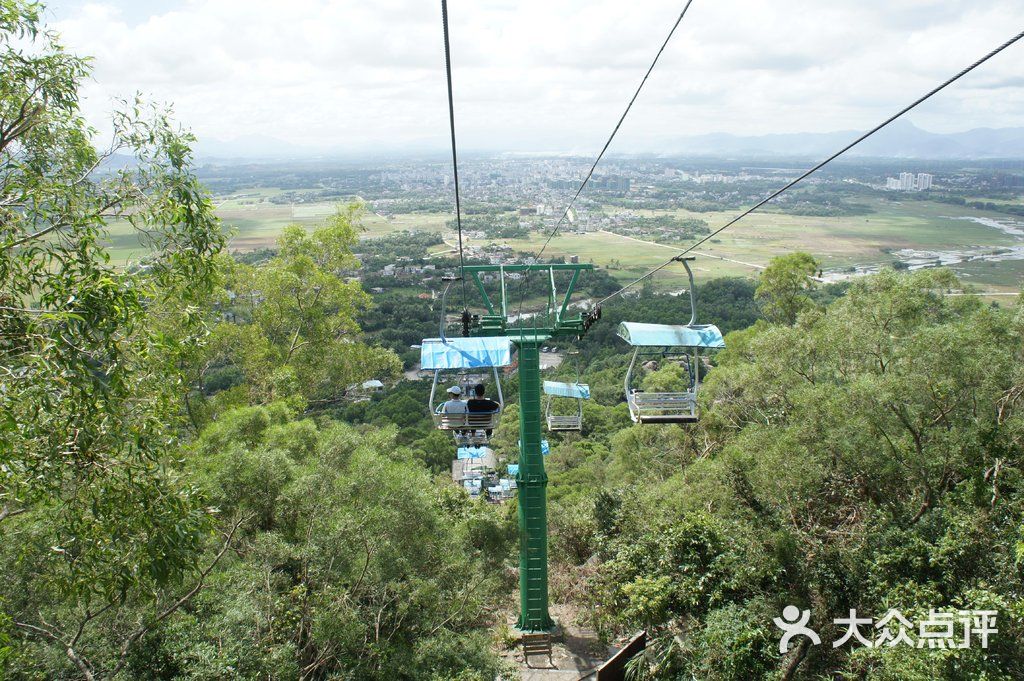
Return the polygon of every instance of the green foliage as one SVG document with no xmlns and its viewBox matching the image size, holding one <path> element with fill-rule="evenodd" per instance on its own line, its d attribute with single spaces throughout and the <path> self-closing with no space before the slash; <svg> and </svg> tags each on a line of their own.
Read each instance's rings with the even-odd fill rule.
<svg viewBox="0 0 1024 681">
<path fill-rule="evenodd" d="M 516 534 L 508 519 L 492 507 L 471 503 L 462 491 L 436 486 L 426 471 L 396 444 L 393 431 L 358 429 L 338 422 L 289 421 L 290 408 L 276 403 L 226 412 L 202 434 L 190 459 L 199 481 L 225 512 L 255 512 L 254 521 L 241 539 L 247 550 L 226 564 L 202 599 L 201 610 L 152 642 L 148 655 L 171 660 L 175 669 L 200 669 L 212 679 L 223 669 L 245 670 L 244 676 L 298 677 L 298 669 L 316 669 L 319 676 L 338 675 L 353 678 L 492 678 L 499 667 L 479 629 L 499 583 L 493 569 L 507 559 Z M 133 671 L 142 671 L 149 659 L 140 659 Z M 227 647 L 213 645 L 221 639 L 231 642 Z M 247 602 L 244 593 L 260 594 Z M 224 450 L 218 442 L 236 443 Z"/>
<path fill-rule="evenodd" d="M 677 363 L 671 362 L 665 362 L 662 366 L 644 376 L 642 382 L 643 390 L 649 392 L 676 392 L 689 388 L 690 381 L 685 369 Z"/>
<path fill-rule="evenodd" d="M 82 669 L 89 665 L 75 657 L 74 648 L 98 613 L 118 614 L 129 601 L 140 607 L 124 620 L 124 630 L 153 613 L 147 609 L 194 571 L 211 522 L 196 489 L 182 483 L 170 466 L 179 424 L 182 368 L 198 350 L 207 334 L 199 308 L 208 304 L 215 277 L 215 257 L 225 243 L 208 197 L 191 171 L 191 136 L 178 128 L 163 109 L 146 107 L 138 100 L 122 102 L 112 121 L 113 136 L 103 152 L 97 152 L 98 135 L 85 125 L 78 108 L 79 86 L 89 74 L 88 60 L 68 53 L 55 35 L 40 24 L 41 4 L 6 0 L 0 6 L 0 336 L 0 514 L 5 540 L 0 553 L 3 574 L 0 596 L 21 645 L 68 647 L 62 658 Z M 110 220 L 124 221 L 151 253 L 146 259 L 121 270 L 112 266 L 104 244 Z M 116 153 L 132 160 L 113 169 L 107 162 Z M 109 669 L 121 664 L 115 652 Z M 136 641 L 126 634 L 126 649 Z"/>
<path fill-rule="evenodd" d="M 620 535 L 616 541 L 616 555 L 603 566 L 600 581 L 601 604 L 598 610 L 613 618 L 618 617 L 651 627 L 679 615 L 700 616 L 732 599 L 755 590 L 770 578 L 765 560 L 753 545 L 736 542 L 744 531 L 737 525 L 732 526 L 706 514 L 690 512 L 673 523 L 645 532 L 641 536 Z"/>
<path fill-rule="evenodd" d="M 777 631 L 770 619 L 778 615 L 764 599 L 754 598 L 743 604 L 729 604 L 712 612 L 698 632 L 687 643 L 684 653 L 684 659 L 692 677 L 718 681 L 740 681 L 771 678 L 776 665 L 778 653 Z"/>
<path fill-rule="evenodd" d="M 792 678 L 948 679 L 975 678 L 1010 679 L 1022 674 L 1020 531 L 1024 520 L 1019 403 L 1024 336 L 1019 311 L 1002 311 L 969 297 L 947 297 L 943 292 L 960 286 L 946 270 L 928 270 L 909 273 L 886 272 L 858 280 L 824 310 L 805 308 L 792 326 L 763 323 L 729 335 L 703 390 L 704 420 L 688 437 L 672 439 L 667 428 L 654 435 L 635 427 L 607 437 L 614 453 L 589 492 L 596 501 L 602 563 L 589 582 L 593 622 L 609 634 L 643 626 L 657 638 L 649 653 L 635 664 L 639 678 L 775 678 L 791 665 Z M 949 610 L 985 608 L 998 610 L 1000 632 L 987 649 L 951 650 L 831 648 L 827 642 L 843 634 L 830 621 L 851 609 L 876 618 L 895 607 L 917 622 L 932 608 Z M 778 632 L 770 622 L 789 603 L 809 608 L 824 645 L 808 647 L 805 658 L 777 654 Z M 634 483 L 610 496 L 601 485 Z"/>
<path fill-rule="evenodd" d="M 286 228 L 278 240 L 278 255 L 257 266 L 226 262 L 225 285 L 234 294 L 239 316 L 251 323 L 222 322 L 215 330 L 213 366 L 225 359 L 242 368 L 254 404 L 286 398 L 300 398 L 309 406 L 320 407 L 338 402 L 350 385 L 371 378 L 387 378 L 400 370 L 399 359 L 389 351 L 360 342 L 359 318 L 372 303 L 357 281 L 344 279 L 343 273 L 359 265 L 352 252 L 357 241 L 363 207 L 354 203 L 340 210 L 322 226 L 309 233 L 297 225 Z"/>
<path fill-rule="evenodd" d="M 800 251 L 773 258 L 761 274 L 755 296 L 761 304 L 764 315 L 770 321 L 785 324 L 795 324 L 798 314 L 812 307 L 812 302 L 806 292 L 813 288 L 814 281 L 810 278 L 816 274 L 819 267 L 818 261 L 808 254 Z"/>
</svg>

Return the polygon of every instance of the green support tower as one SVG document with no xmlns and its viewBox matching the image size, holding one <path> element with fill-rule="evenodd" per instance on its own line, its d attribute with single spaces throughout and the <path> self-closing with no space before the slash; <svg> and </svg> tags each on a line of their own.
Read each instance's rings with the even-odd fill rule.
<svg viewBox="0 0 1024 681">
<path fill-rule="evenodd" d="M 509 336 L 518 348 L 520 413 L 520 455 L 517 479 L 520 538 L 520 615 L 516 626 L 522 631 L 532 633 L 551 631 L 555 625 L 548 612 L 547 524 L 546 497 L 547 478 L 541 449 L 542 419 L 540 365 L 540 346 L 551 338 L 581 337 L 588 326 L 581 315 L 567 319 L 565 315 L 580 272 L 594 268 L 588 264 L 552 264 L 548 265 L 466 266 L 465 273 L 473 279 L 482 297 L 488 313 L 475 320 L 471 335 L 494 336 Z M 534 319 L 534 325 L 509 328 L 505 277 L 504 273 L 542 272 L 550 285 L 546 315 Z M 483 272 L 498 273 L 501 279 L 500 309 L 496 309 L 479 276 Z M 564 294 L 560 300 L 556 290 L 555 272 L 570 271 L 571 277 Z"/>
</svg>

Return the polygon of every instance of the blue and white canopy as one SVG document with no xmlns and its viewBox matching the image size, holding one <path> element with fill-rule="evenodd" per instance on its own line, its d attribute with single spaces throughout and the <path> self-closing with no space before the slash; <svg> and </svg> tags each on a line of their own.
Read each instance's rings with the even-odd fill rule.
<svg viewBox="0 0 1024 681">
<path fill-rule="evenodd" d="M 424 339 L 421 348 L 421 368 L 426 370 L 463 369 L 501 367 L 511 365 L 512 343 L 508 337 L 454 337 L 442 340 L 438 338 Z"/>
<path fill-rule="evenodd" d="M 627 322 L 622 322 L 619 327 L 617 335 L 634 347 L 676 347 L 699 348 L 725 348 L 725 343 L 720 331 L 715 325 L 668 325 Z"/>
<path fill-rule="evenodd" d="M 487 453 L 487 448 L 485 447 L 462 446 L 457 448 L 457 459 L 461 460 L 468 459 L 482 459 Z"/>
<path fill-rule="evenodd" d="M 568 383 L 549 381 L 544 381 L 543 386 L 544 393 L 548 395 L 580 399 L 590 399 L 590 389 L 588 384 Z"/>
<path fill-rule="evenodd" d="M 519 464 L 507 464 L 508 475 L 518 475 L 519 471 Z"/>
<path fill-rule="evenodd" d="M 550 448 L 548 440 L 544 439 L 540 442 L 541 447 L 541 451 L 542 455 L 548 455 L 550 452 Z M 522 441 L 518 440 L 518 445 L 521 451 L 522 448 Z"/>
</svg>

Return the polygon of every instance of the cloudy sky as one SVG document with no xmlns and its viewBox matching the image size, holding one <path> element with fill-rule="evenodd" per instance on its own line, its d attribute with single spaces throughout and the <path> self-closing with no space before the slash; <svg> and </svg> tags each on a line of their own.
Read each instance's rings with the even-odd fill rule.
<svg viewBox="0 0 1024 681">
<path fill-rule="evenodd" d="M 85 113 L 97 123 L 116 97 L 140 91 L 153 100 L 173 103 L 178 117 L 205 141 L 270 138 L 311 150 L 350 153 L 442 150 L 449 141 L 439 1 L 425 0 L 49 0 L 49 19 L 74 51 L 95 57 L 94 81 L 86 87 Z M 665 148 L 680 136 L 716 132 L 747 134 L 865 129 L 1024 29 L 1024 1 L 1010 0 L 695 0 L 624 126 L 613 150 L 625 152 Z M 449 0 L 457 124 L 464 149 L 595 152 L 602 145 L 685 0 Z M 980 127 L 1024 126 L 1024 40 L 915 112 L 911 120 L 925 129 L 944 133 Z"/>
</svg>

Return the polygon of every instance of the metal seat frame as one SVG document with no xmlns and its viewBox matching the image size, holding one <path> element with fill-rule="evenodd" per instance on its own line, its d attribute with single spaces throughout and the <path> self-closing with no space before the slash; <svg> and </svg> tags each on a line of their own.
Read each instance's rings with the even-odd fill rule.
<svg viewBox="0 0 1024 681">
<path fill-rule="evenodd" d="M 699 348 L 682 346 L 657 348 L 636 346 L 624 382 L 625 394 L 632 421 L 639 424 L 652 423 L 693 423 L 699 421 L 698 396 L 700 384 L 700 367 Z M 686 357 L 687 369 L 690 379 L 689 389 L 678 392 L 662 393 L 650 393 L 632 388 L 633 377 L 638 358 L 642 355 L 649 355 L 662 357 L 681 356 Z M 694 288 L 694 277 L 688 261 L 694 258 L 679 258 L 686 270 L 688 276 L 691 308 L 691 316 L 687 326 L 695 326 L 696 318 L 696 302 Z"/>
</svg>

